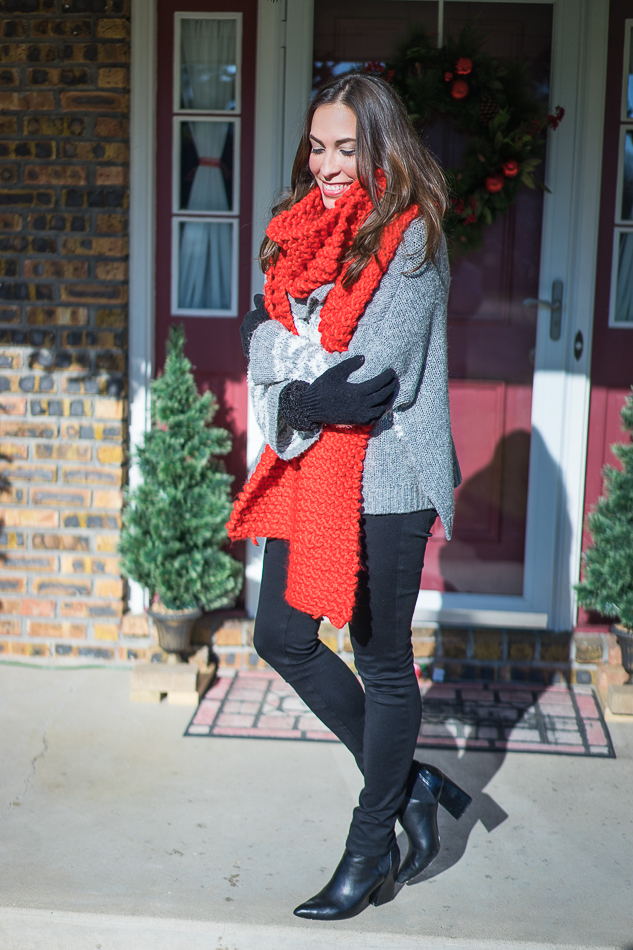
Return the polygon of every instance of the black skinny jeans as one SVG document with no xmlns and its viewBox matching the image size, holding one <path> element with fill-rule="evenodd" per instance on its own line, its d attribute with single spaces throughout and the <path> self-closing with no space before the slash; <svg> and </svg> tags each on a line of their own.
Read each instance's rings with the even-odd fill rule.
<svg viewBox="0 0 633 950">
<path fill-rule="evenodd" d="M 363 516 L 362 537 L 364 569 L 359 577 L 356 605 L 350 629 L 356 665 L 365 690 L 346 664 L 318 639 L 320 621 L 288 605 L 285 599 L 288 542 L 271 538 L 266 543 L 261 590 L 254 634 L 254 644 L 258 654 L 283 676 L 315 714 L 349 748 L 366 780 L 354 812 L 346 846 L 353 853 L 364 855 L 385 855 L 395 843 L 395 821 L 404 799 L 406 784 L 414 754 L 421 716 L 420 692 L 413 664 L 411 624 L 419 588 L 427 540 L 436 517 L 435 510 L 424 510 L 413 513 Z"/>
</svg>

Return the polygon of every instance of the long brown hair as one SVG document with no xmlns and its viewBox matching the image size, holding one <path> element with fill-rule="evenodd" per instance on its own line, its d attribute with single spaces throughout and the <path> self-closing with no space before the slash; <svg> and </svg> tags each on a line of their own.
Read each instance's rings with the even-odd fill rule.
<svg viewBox="0 0 633 950">
<path fill-rule="evenodd" d="M 343 282 L 349 286 L 358 278 L 371 259 L 378 251 L 383 230 L 390 221 L 413 204 L 418 204 L 427 229 L 425 256 L 422 263 L 434 258 L 442 237 L 442 222 L 447 206 L 447 189 L 440 167 L 417 135 L 399 97 L 390 85 L 377 77 L 363 74 L 349 74 L 330 80 L 319 88 L 307 111 L 302 134 L 293 165 L 290 190 L 272 209 L 273 216 L 291 207 L 306 196 L 316 184 L 308 166 L 311 149 L 310 134 L 314 114 L 320 106 L 337 103 L 347 106 L 356 116 L 356 165 L 358 177 L 371 196 L 375 208 L 357 232 L 347 257 L 351 263 Z M 279 246 L 266 236 L 260 248 L 260 262 L 264 273 L 279 257 Z M 376 184 L 376 173 L 381 168 L 387 181 L 383 193 Z"/>
</svg>

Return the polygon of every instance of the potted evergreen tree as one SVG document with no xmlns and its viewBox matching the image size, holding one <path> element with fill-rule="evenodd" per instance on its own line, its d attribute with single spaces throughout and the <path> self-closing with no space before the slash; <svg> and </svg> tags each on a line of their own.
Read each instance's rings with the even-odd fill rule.
<svg viewBox="0 0 633 950">
<path fill-rule="evenodd" d="M 211 392 L 199 395 L 191 370 L 191 364 L 184 354 L 184 328 L 179 324 L 170 329 L 164 373 L 150 385 L 152 425 L 136 453 L 142 481 L 138 487 L 127 492 L 119 547 L 124 575 L 136 581 L 149 591 L 151 606 L 149 612 L 155 622 L 160 646 L 168 652 L 186 654 L 193 625 L 203 610 L 213 610 L 232 605 L 242 588 L 243 566 L 223 550 L 227 535 L 224 527 L 232 509 L 229 490 L 232 479 L 220 458 L 231 450 L 231 439 L 227 430 L 209 425 L 217 410 L 217 401 Z"/>
<path fill-rule="evenodd" d="M 612 450 L 621 463 L 621 471 L 610 466 L 605 467 L 605 492 L 588 517 L 588 525 L 592 538 L 592 544 L 584 555 L 584 580 L 576 586 L 579 602 L 583 606 L 620 621 L 615 630 L 622 653 L 623 666 L 629 674 L 629 682 L 633 684 L 633 444 L 630 439 L 633 432 L 633 389 L 620 413 L 624 428 L 630 435 L 628 443 L 619 443 L 612 446 Z"/>
</svg>

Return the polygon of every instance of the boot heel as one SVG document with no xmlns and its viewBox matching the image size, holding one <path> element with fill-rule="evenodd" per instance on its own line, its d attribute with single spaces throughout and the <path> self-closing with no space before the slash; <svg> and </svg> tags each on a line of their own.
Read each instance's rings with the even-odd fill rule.
<svg viewBox="0 0 633 950">
<path fill-rule="evenodd" d="M 396 869 L 394 868 L 390 873 L 389 877 L 385 881 L 371 899 L 371 903 L 375 906 L 380 906 L 393 900 L 395 896 L 395 883 Z"/>
<path fill-rule="evenodd" d="M 438 800 L 441 805 L 458 821 L 472 802 L 472 797 L 469 795 L 448 777 L 444 776 L 444 779 Z"/>
</svg>

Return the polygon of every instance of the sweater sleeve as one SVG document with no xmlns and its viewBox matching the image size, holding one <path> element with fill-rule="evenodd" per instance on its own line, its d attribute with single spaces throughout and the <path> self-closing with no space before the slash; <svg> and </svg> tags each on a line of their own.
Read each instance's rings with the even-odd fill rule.
<svg viewBox="0 0 633 950">
<path fill-rule="evenodd" d="M 302 380 L 310 383 L 330 367 L 357 354 L 365 356 L 365 364 L 349 377 L 350 382 L 360 383 L 389 368 L 396 372 L 400 386 L 394 405 L 394 411 L 405 410 L 415 402 L 425 366 L 433 319 L 444 319 L 448 286 L 448 270 L 445 247 L 439 249 L 437 261 L 417 267 L 425 252 L 425 225 L 419 218 L 410 225 L 399 249 L 359 323 L 347 351 L 343 353 L 327 353 L 321 345 L 304 336 L 292 334 L 276 321 L 269 321 L 258 327 L 252 337 L 249 370 L 249 384 L 257 419 L 266 440 L 280 457 L 289 459 L 298 456 L 318 439 L 321 431 L 306 433 L 294 432 L 279 416 L 279 395 L 288 382 Z"/>
</svg>

